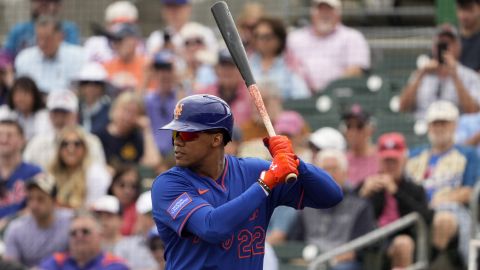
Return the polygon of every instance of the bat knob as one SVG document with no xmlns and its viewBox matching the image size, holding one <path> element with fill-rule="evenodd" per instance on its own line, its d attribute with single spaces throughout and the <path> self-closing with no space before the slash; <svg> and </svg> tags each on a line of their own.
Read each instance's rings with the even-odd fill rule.
<svg viewBox="0 0 480 270">
<path fill-rule="evenodd" d="M 288 183 L 294 183 L 297 179 L 297 175 L 293 173 L 291 173 L 287 175 L 285 182 Z"/>
</svg>

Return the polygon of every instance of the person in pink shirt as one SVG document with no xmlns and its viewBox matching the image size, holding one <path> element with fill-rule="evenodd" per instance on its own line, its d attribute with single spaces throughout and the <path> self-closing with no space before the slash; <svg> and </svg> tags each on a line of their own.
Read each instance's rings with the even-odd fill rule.
<svg viewBox="0 0 480 270">
<path fill-rule="evenodd" d="M 348 172 L 348 184 L 354 187 L 358 186 L 364 179 L 370 175 L 377 173 L 379 168 L 378 155 L 375 146 L 372 142 L 372 137 L 375 130 L 375 125 L 372 120 L 369 113 L 364 110 L 360 105 L 354 103 L 342 116 L 342 122 L 340 128 L 346 139 L 348 147 L 347 156 L 349 165 Z"/>
<path fill-rule="evenodd" d="M 238 128 L 245 122 L 251 118 L 252 107 L 248 91 L 240 74 L 234 63 L 233 59 L 226 48 L 218 53 L 218 60 L 215 69 L 218 79 L 217 83 L 214 84 L 196 91 L 196 94 L 211 94 L 219 97 L 226 101 L 230 106 L 235 117 L 235 124 Z"/>
<path fill-rule="evenodd" d="M 370 68 L 370 51 L 365 37 L 358 31 L 342 24 L 341 19 L 341 0 L 312 0 L 310 11 L 311 25 L 294 31 L 288 36 L 287 45 L 288 52 L 298 71 L 304 78 L 313 92 L 320 92 L 332 81 L 343 77 L 356 76 L 360 75 L 366 70 Z"/>
</svg>

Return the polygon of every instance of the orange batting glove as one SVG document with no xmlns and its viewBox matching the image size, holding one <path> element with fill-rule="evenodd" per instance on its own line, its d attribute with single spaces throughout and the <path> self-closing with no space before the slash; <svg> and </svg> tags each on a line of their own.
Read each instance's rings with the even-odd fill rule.
<svg viewBox="0 0 480 270">
<path fill-rule="evenodd" d="M 282 153 L 294 154 L 292 144 L 289 138 L 285 136 L 281 135 L 276 135 L 278 136 L 269 137 L 265 137 L 263 140 L 264 144 L 268 149 L 272 157 L 275 157 L 277 154 Z"/>
<path fill-rule="evenodd" d="M 277 185 L 285 182 L 287 176 L 292 173 L 298 175 L 298 171 L 299 161 L 296 155 L 292 154 L 283 153 L 279 153 L 274 157 L 269 169 L 268 171 L 262 171 L 260 176 L 259 183 L 269 194 L 271 190 Z"/>
</svg>

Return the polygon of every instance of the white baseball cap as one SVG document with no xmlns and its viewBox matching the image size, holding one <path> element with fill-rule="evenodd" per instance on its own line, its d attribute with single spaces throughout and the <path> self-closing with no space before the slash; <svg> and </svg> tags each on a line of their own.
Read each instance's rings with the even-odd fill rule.
<svg viewBox="0 0 480 270">
<path fill-rule="evenodd" d="M 342 8 L 342 4 L 340 0 L 312 0 L 312 4 L 318 5 L 321 4 L 326 4 L 330 6 L 335 9 L 339 9 L 338 10 Z"/>
<path fill-rule="evenodd" d="M 324 127 L 317 130 L 311 134 L 309 139 L 312 144 L 316 147 L 323 150 L 326 149 L 334 149 L 342 151 L 346 151 L 346 142 L 342 134 L 337 130 L 333 128 L 329 127 Z"/>
<path fill-rule="evenodd" d="M 91 210 L 97 212 L 105 212 L 115 214 L 119 214 L 120 210 L 120 204 L 118 200 L 115 196 L 109 195 L 104 195 L 93 202 L 91 206 Z"/>
<path fill-rule="evenodd" d="M 429 124 L 435 121 L 457 121 L 459 116 L 459 111 L 458 109 L 452 102 L 444 100 L 440 100 L 432 103 L 428 108 L 426 114 L 426 120 Z"/>
<path fill-rule="evenodd" d="M 152 206 L 151 191 L 147 191 L 143 193 L 142 193 L 137 200 L 136 205 L 136 209 L 138 213 L 143 214 L 147 214 L 152 211 Z"/>
<path fill-rule="evenodd" d="M 104 67 L 100 64 L 95 62 L 91 62 L 83 66 L 80 72 L 77 77 L 77 81 L 84 81 L 99 82 L 103 82 L 107 81 L 108 77 L 108 75 Z"/>
<path fill-rule="evenodd" d="M 47 106 L 48 110 L 62 110 L 75 113 L 78 112 L 78 99 L 76 95 L 71 91 L 69 90 L 59 90 L 55 91 L 49 93 L 47 100 Z"/>
<path fill-rule="evenodd" d="M 105 21 L 109 23 L 129 23 L 137 21 L 138 17 L 138 9 L 131 2 L 127 1 L 116 1 L 108 6 L 105 11 Z"/>
</svg>

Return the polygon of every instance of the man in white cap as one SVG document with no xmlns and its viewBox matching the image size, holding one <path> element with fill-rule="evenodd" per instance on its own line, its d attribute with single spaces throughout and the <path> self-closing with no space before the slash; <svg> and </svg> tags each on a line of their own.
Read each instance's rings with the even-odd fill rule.
<svg viewBox="0 0 480 270">
<path fill-rule="evenodd" d="M 62 90 L 60 91 L 54 91 L 47 97 L 47 108 L 49 111 L 49 115 L 53 128 L 52 132 L 44 134 L 37 135 L 30 140 L 23 153 L 24 159 L 40 166 L 45 169 L 47 169 L 55 154 L 55 139 L 58 133 L 66 126 L 77 125 L 78 103 L 78 98 L 71 90 Z M 99 139 L 94 135 L 87 133 L 86 139 L 90 157 L 93 162 L 105 163 L 105 157 L 103 149 Z"/>
<path fill-rule="evenodd" d="M 357 76 L 362 74 L 365 70 L 370 68 L 370 52 L 367 42 L 362 34 L 358 31 L 342 24 L 341 19 L 341 0 L 312 0 L 310 11 L 311 25 L 293 32 L 289 36 L 287 42 L 287 48 L 299 63 L 299 71 L 313 92 L 320 92 L 332 81 L 344 77 Z"/>
<path fill-rule="evenodd" d="M 406 166 L 406 172 L 413 180 L 422 185 L 426 191 L 430 206 L 436 211 L 433 222 L 432 245 L 439 254 L 457 246 L 466 263 L 468 251 L 468 244 L 470 233 L 470 217 L 465 205 L 468 205 L 473 186 L 478 178 L 479 160 L 474 149 L 456 145 L 454 141 L 455 130 L 459 114 L 457 107 L 449 101 L 436 101 L 430 105 L 426 113 L 426 119 L 428 123 L 428 137 L 430 143 L 429 147 L 413 150 Z M 455 239 L 458 234 L 458 245 Z"/>
<path fill-rule="evenodd" d="M 120 205 L 118 200 L 115 196 L 109 195 L 104 195 L 93 202 L 90 208 L 97 218 L 102 228 L 102 249 L 105 251 L 114 253 L 116 246 L 120 243 L 122 239 L 122 235 L 120 230 L 122 222 L 122 219 L 120 215 Z"/>
<path fill-rule="evenodd" d="M 315 161 L 316 156 L 320 151 L 329 149 L 342 151 L 342 152 L 346 150 L 346 141 L 342 134 L 338 130 L 331 127 L 325 127 L 318 129 L 310 135 L 309 140 L 309 145 L 313 155 L 313 160 Z"/>
</svg>

